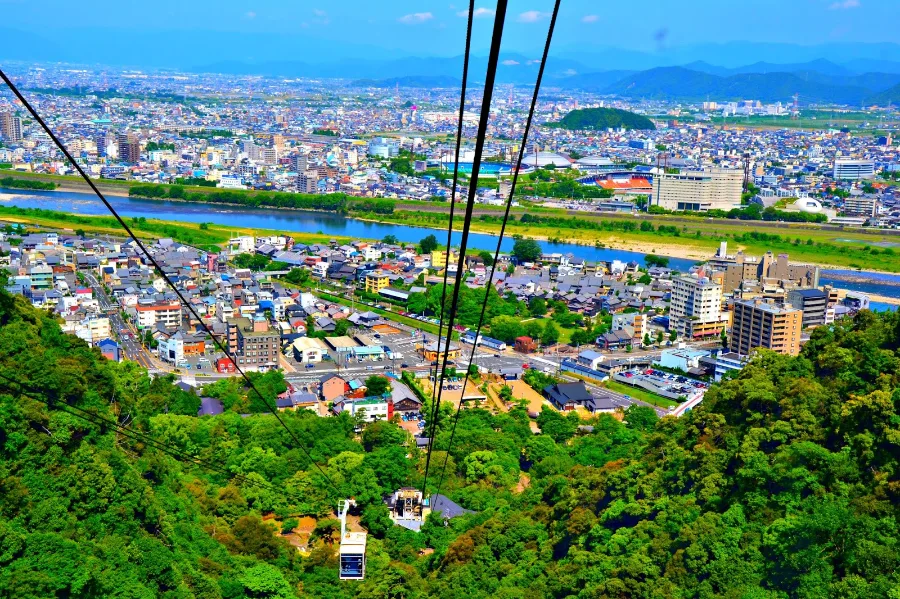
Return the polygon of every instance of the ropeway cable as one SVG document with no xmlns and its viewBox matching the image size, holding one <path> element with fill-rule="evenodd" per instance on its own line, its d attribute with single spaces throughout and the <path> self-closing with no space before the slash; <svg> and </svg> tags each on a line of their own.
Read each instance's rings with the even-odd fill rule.
<svg viewBox="0 0 900 599">
<path fill-rule="evenodd" d="M 444 308 L 446 301 L 446 294 L 455 207 L 455 202 L 458 181 L 460 152 L 463 130 L 463 121 L 467 88 L 467 80 L 475 5 L 475 0 L 470 0 L 469 6 L 461 88 L 456 142 L 455 146 L 454 167 L 446 248 L 444 266 L 443 284 L 441 294 L 439 325 L 436 347 L 439 348 L 444 321 Z M 435 399 L 437 384 L 432 388 L 432 404 L 429 422 L 434 422 L 437 403 Z M 437 383 L 438 369 L 443 367 L 443 361 L 438 361 L 435 370 L 435 383 Z M 446 335 L 452 336 L 452 331 L 449 326 Z"/>
<path fill-rule="evenodd" d="M 238 361 L 226 348 L 174 284 L 155 259 L 101 192 L 72 155 L 2 69 L 0 69 L 0 77 L 47 134 L 97 196 L 141 250 L 159 274 L 172 289 L 186 308 L 210 336 L 220 351 L 230 358 L 237 371 L 243 378 L 251 389 L 293 439 L 296 444 L 335 490 L 339 491 L 338 487 L 330 478 L 325 471 L 312 457 L 309 451 L 279 415 L 277 409 L 266 400 L 243 370 L 238 365 Z"/>
<path fill-rule="evenodd" d="M 510 193 L 507 202 L 503 221 L 500 231 L 494 256 L 494 264 L 485 287 L 485 294 L 470 356 L 469 364 L 473 364 L 477 348 L 477 342 L 484 319 L 490 291 L 506 227 L 522 161 L 540 90 L 543 75 L 546 64 L 560 5 L 560 0 L 555 1 L 542 57 L 527 118 L 522 141 L 514 171 Z M 435 495 L 439 494 L 443 483 L 450 451 L 455 437 L 455 432 L 462 405 L 462 397 L 454 417 L 446 455 L 442 468 Z M 469 380 L 469 371 L 468 366 L 462 388 L 464 393 Z"/>
<path fill-rule="evenodd" d="M 486 75 L 477 135 L 461 240 L 457 272 L 450 310 L 448 331 L 452 330 L 457 311 L 459 294 L 462 284 L 462 275 L 464 271 L 465 255 L 472 218 L 478 178 L 487 129 L 503 31 L 507 9 L 507 0 L 498 0 L 496 10 Z M 440 385 L 436 402 L 426 458 L 426 465 L 423 480 L 423 494 L 427 494 L 427 479 L 439 414 L 439 408 L 445 375 L 444 368 L 439 376 L 435 375 L 435 383 Z M 445 340 L 445 347 L 443 353 L 443 362 L 446 363 L 452 335 L 448 334 Z"/>
</svg>

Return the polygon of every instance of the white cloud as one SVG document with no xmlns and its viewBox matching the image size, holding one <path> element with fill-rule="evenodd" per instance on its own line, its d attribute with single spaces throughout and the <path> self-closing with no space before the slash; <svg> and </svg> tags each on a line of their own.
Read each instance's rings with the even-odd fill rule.
<svg viewBox="0 0 900 599">
<path fill-rule="evenodd" d="M 842 10 L 856 8 L 860 6 L 859 0 L 840 0 L 842 1 L 833 2 L 829 7 L 830 10 Z"/>
<path fill-rule="evenodd" d="M 518 17 L 517 21 L 524 23 L 532 23 L 537 22 L 545 18 L 549 17 L 549 13 L 540 12 L 540 11 L 533 10 L 521 13 Z"/>
<path fill-rule="evenodd" d="M 245 16 L 249 19 L 253 19 L 258 15 L 254 12 L 252 11 L 248 11 Z"/>
<path fill-rule="evenodd" d="M 485 18 L 494 16 L 495 10 L 483 7 L 475 8 L 474 14 L 474 18 Z M 468 17 L 468 10 L 464 10 L 456 13 L 458 17 Z"/>
<path fill-rule="evenodd" d="M 323 10 L 319 9 L 313 9 L 312 11 L 315 16 L 321 17 L 325 17 L 327 16 L 327 12 Z"/>
<path fill-rule="evenodd" d="M 430 12 L 424 12 L 422 13 L 414 13 L 405 15 L 399 18 L 398 21 L 405 24 L 420 24 L 425 22 L 434 18 L 433 14 Z"/>
<path fill-rule="evenodd" d="M 508 66 L 513 66 L 521 64 L 517 61 L 512 59 L 506 59 L 508 60 L 503 60 L 501 64 Z"/>
<path fill-rule="evenodd" d="M 599 17 L 596 15 L 584 15 L 586 16 L 582 17 L 581 22 L 586 23 L 594 23 L 598 21 Z"/>
</svg>

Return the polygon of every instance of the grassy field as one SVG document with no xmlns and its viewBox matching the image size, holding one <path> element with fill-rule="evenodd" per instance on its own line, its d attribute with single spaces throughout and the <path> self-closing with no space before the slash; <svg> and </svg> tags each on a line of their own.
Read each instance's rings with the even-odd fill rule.
<svg viewBox="0 0 900 599">
<path fill-rule="evenodd" d="M 765 128 L 777 128 L 819 130 L 849 128 L 853 133 L 870 134 L 878 127 L 900 121 L 894 116 L 887 114 L 858 111 L 844 112 L 824 110 L 801 110 L 798 118 L 793 119 L 786 115 L 782 116 L 769 116 L 765 115 L 741 116 L 724 118 L 720 117 L 712 117 L 712 124 L 738 127 Z M 863 123 L 870 123 L 868 128 L 858 129 Z"/>
<path fill-rule="evenodd" d="M 900 236 L 893 231 L 825 225 L 713 219 L 690 215 L 635 215 L 574 212 L 556 208 L 530 207 L 514 207 L 510 214 L 518 220 L 507 225 L 506 237 L 517 235 L 542 240 L 558 240 L 582 245 L 608 247 L 701 260 L 710 257 L 721 241 L 728 241 L 731 253 L 741 249 L 751 255 L 760 255 L 770 250 L 776 253 L 787 252 L 794 261 L 846 268 L 900 272 L 900 258 L 891 245 L 900 243 Z M 393 215 L 353 213 L 353 217 L 380 222 L 444 230 L 449 220 L 449 203 L 397 201 Z M 220 243 L 228 238 L 209 239 L 210 234 L 223 228 L 212 224 L 206 235 L 200 236 L 194 224 L 166 223 L 175 233 L 166 234 L 186 243 Z M 499 223 L 479 220 L 480 215 L 502 216 L 503 207 L 478 205 L 471 229 L 479 233 L 498 234 Z M 0 175 L 11 174 L 18 177 L 58 182 L 72 187 L 83 182 L 79 178 L 0 171 Z M 573 226 L 523 224 L 517 221 L 525 214 L 566 218 Z M 655 230 L 664 225 L 678 228 L 678 237 L 671 232 L 617 230 L 627 221 L 638 223 L 649 222 Z M 460 231 L 463 222 L 462 207 L 458 206 L 453 228 Z M 108 181 L 109 185 L 119 193 L 127 188 L 128 182 Z M 583 228 L 587 222 L 609 224 L 608 230 Z M 208 192 L 216 188 L 192 187 L 189 189 Z M 748 233 L 764 234 L 766 238 L 749 238 Z M 143 232 L 151 237 L 158 230 L 148 229 Z M 304 239 L 313 240 L 314 236 L 303 233 Z M 335 236 L 320 235 L 322 241 Z"/>
<path fill-rule="evenodd" d="M 607 380 L 602 385 L 612 391 L 617 392 L 659 407 L 666 408 L 670 408 L 679 405 L 678 402 L 669 399 L 655 394 L 638 387 L 632 387 L 628 385 L 611 380 Z"/>
<path fill-rule="evenodd" d="M 679 235 L 654 231 L 618 231 L 526 225 L 510 222 L 504 236 L 511 237 L 518 235 L 529 238 L 556 240 L 590 246 L 601 246 L 696 259 L 711 257 L 722 241 L 728 241 L 730 254 L 740 249 L 751 255 L 761 255 L 768 251 L 788 253 L 793 261 L 857 269 L 900 272 L 900 250 L 879 248 L 877 244 L 900 244 L 900 236 L 866 231 L 824 228 L 811 225 L 681 217 L 676 222 L 664 216 L 621 217 L 584 215 L 577 218 L 586 221 L 648 220 L 655 227 L 677 223 Z M 391 215 L 369 215 L 370 219 L 405 225 L 439 229 L 447 227 L 448 218 L 446 214 L 403 211 L 397 211 Z M 472 224 L 472 231 L 497 235 L 499 225 L 476 220 Z M 753 232 L 781 238 L 752 239 L 745 236 Z M 454 219 L 454 229 L 462 229 L 462 218 Z"/>
</svg>

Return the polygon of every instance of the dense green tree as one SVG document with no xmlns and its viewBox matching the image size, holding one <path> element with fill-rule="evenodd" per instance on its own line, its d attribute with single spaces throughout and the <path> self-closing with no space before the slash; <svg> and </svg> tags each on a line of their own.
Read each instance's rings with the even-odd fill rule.
<svg viewBox="0 0 900 599">
<path fill-rule="evenodd" d="M 539 260 L 542 254 L 542 250 L 538 242 L 530 239 L 519 238 L 515 240 L 511 253 L 519 262 L 534 262 Z"/>
<path fill-rule="evenodd" d="M 389 392 L 391 388 L 390 379 L 379 375 L 370 375 L 365 381 L 366 393 L 365 391 L 366 396 L 381 396 Z"/>
<path fill-rule="evenodd" d="M 546 302 L 544 298 L 538 297 L 533 297 L 529 303 L 529 311 L 532 316 L 537 317 L 541 317 L 547 314 L 547 306 Z"/>
<path fill-rule="evenodd" d="M 419 247 L 420 253 L 425 254 L 429 254 L 434 251 L 440 246 L 435 235 L 431 234 L 420 240 Z M 438 267 L 443 268 L 443 265 L 431 265 L 436 268 Z"/>
<path fill-rule="evenodd" d="M 547 321 L 541 334 L 541 342 L 545 345 L 552 345 L 558 342 L 560 335 L 559 330 L 554 322 L 551 320 Z"/>
</svg>

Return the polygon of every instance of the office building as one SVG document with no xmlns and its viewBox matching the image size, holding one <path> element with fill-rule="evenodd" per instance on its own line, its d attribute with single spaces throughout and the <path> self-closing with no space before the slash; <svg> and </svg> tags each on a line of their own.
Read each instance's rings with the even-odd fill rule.
<svg viewBox="0 0 900 599">
<path fill-rule="evenodd" d="M 828 305 L 828 293 L 822 290 L 816 289 L 799 289 L 791 290 L 787 295 L 787 301 L 794 307 L 802 311 L 802 327 L 804 328 L 822 325 L 826 323 L 826 313 Z"/>
<path fill-rule="evenodd" d="M 0 113 L 0 136 L 4 141 L 13 142 L 17 142 L 23 140 L 22 127 L 22 120 L 11 112 Z"/>
<path fill-rule="evenodd" d="M 727 319 L 723 317 L 721 309 L 722 287 L 706 277 L 686 276 L 673 279 L 670 309 L 670 329 L 677 331 L 679 336 L 688 339 L 701 339 L 720 335 L 727 325 Z"/>
<path fill-rule="evenodd" d="M 873 160 L 863 160 L 843 159 L 837 158 L 834 164 L 833 179 L 845 180 L 870 179 L 875 178 L 875 164 Z"/>
<path fill-rule="evenodd" d="M 734 303 L 734 309 L 729 350 L 737 354 L 748 355 L 755 349 L 764 348 L 783 354 L 795 356 L 799 354 L 802 319 L 802 311 L 788 304 L 778 305 L 757 300 L 742 300 Z"/>
<path fill-rule="evenodd" d="M 140 161 L 140 147 L 139 143 L 132 133 L 120 133 L 117 138 L 118 152 L 118 161 L 125 163 L 133 164 Z"/>
<path fill-rule="evenodd" d="M 236 359 L 239 368 L 243 370 L 267 370 L 277 368 L 280 336 L 277 330 L 270 330 L 268 321 L 263 316 L 256 316 L 252 319 L 245 317 L 237 317 L 227 320 L 229 353 Z"/>
<path fill-rule="evenodd" d="M 860 195 L 858 196 L 851 196 L 844 199 L 843 204 L 843 212 L 845 216 L 859 216 L 867 218 L 873 218 L 876 214 L 878 204 L 878 200 L 875 196 Z"/>
<path fill-rule="evenodd" d="M 707 211 L 713 209 L 728 210 L 740 206 L 743 186 L 743 172 L 735 169 L 712 168 L 704 171 L 685 171 L 678 173 L 664 173 L 653 176 L 652 203 L 667 210 L 680 211 Z"/>
</svg>

